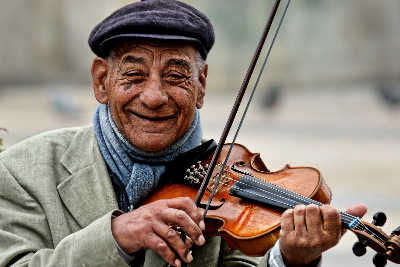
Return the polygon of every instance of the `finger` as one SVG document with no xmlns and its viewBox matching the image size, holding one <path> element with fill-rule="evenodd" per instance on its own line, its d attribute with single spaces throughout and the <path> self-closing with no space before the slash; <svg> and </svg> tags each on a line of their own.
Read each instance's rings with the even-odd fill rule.
<svg viewBox="0 0 400 267">
<path fill-rule="evenodd" d="M 331 206 L 327 205 L 323 205 L 320 209 L 322 215 L 323 225 L 323 229 L 331 233 L 336 233 L 337 231 L 338 233 L 341 228 L 341 221 L 340 216 L 337 210 Z"/>
<path fill-rule="evenodd" d="M 145 240 L 146 244 L 146 247 L 154 251 L 158 254 L 167 262 L 172 265 L 179 266 L 181 266 L 180 261 L 181 260 L 177 259 L 176 255 L 173 251 L 163 239 L 155 234 L 154 234 L 150 236 Z"/>
<path fill-rule="evenodd" d="M 367 207 L 363 204 L 356 204 L 351 206 L 346 209 L 346 213 L 350 214 L 354 216 L 356 216 L 360 218 L 364 216 L 367 211 Z M 343 226 L 342 229 L 341 235 L 344 235 L 346 232 L 346 230 Z"/>
<path fill-rule="evenodd" d="M 313 204 L 306 206 L 305 214 L 306 212 L 305 218 L 307 230 L 309 233 L 314 234 L 320 233 L 323 227 L 322 222 L 322 216 L 319 207 Z"/>
<path fill-rule="evenodd" d="M 192 248 L 193 244 L 193 240 L 188 236 L 186 236 L 186 238 L 184 242 L 186 247 L 191 248 Z"/>
<path fill-rule="evenodd" d="M 162 219 L 165 223 L 167 225 L 176 225 L 180 226 L 187 235 L 194 241 L 196 245 L 200 246 L 204 244 L 205 240 L 201 230 L 200 226 L 195 223 L 192 219 L 185 211 L 176 209 L 168 208 L 162 212 Z"/>
<path fill-rule="evenodd" d="M 167 243 L 169 247 L 173 249 L 179 256 L 180 258 L 186 262 L 189 262 L 193 259 L 187 256 L 189 256 L 189 250 L 192 245 L 191 240 L 189 241 L 187 240 L 183 241 L 179 234 L 176 230 L 171 227 L 164 224 L 158 223 L 160 224 L 154 224 L 153 227 L 153 231 Z"/>
<path fill-rule="evenodd" d="M 363 204 L 356 204 L 358 205 L 353 205 L 348 208 L 347 207 L 346 213 L 350 214 L 354 216 L 360 217 L 364 216 L 367 211 L 367 207 Z"/>
<path fill-rule="evenodd" d="M 286 235 L 291 232 L 294 231 L 294 213 L 293 209 L 288 209 L 282 214 L 281 219 L 281 235 Z"/>
<path fill-rule="evenodd" d="M 295 231 L 300 234 L 304 233 L 307 231 L 305 219 L 305 206 L 303 205 L 297 205 L 294 209 L 294 223 Z"/>
<path fill-rule="evenodd" d="M 181 197 L 177 198 L 169 199 L 167 203 L 168 207 L 176 209 L 183 210 L 191 217 L 193 221 L 203 228 L 202 230 L 205 230 L 205 227 L 203 219 L 203 210 L 199 208 L 195 205 L 194 201 L 188 197 Z"/>
</svg>

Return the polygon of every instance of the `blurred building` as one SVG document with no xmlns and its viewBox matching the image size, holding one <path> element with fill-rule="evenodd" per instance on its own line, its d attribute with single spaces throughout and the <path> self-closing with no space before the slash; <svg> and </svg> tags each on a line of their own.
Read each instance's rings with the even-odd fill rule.
<svg viewBox="0 0 400 267">
<path fill-rule="evenodd" d="M 396 79 L 399 77 L 400 17 L 400 2 L 396 0 L 377 1 L 373 0 L 337 0 L 303 0 L 293 2 L 281 32 L 280 38 L 274 50 L 267 79 L 301 86 L 304 84 Z M 89 81 L 90 64 L 93 57 L 87 45 L 87 38 L 91 29 L 103 18 L 114 10 L 130 1 L 121 1 L 38 0 L 32 1 L 15 0 L 3 2 L 0 11 L 0 48 L 0 84 L 75 83 L 85 83 Z M 228 0 L 224 1 L 202 0 L 187 1 L 205 12 L 215 24 L 216 36 L 216 46 L 209 57 L 211 67 L 209 84 L 219 90 L 228 90 L 239 84 L 261 33 L 273 1 L 256 0 L 250 1 Z"/>
</svg>

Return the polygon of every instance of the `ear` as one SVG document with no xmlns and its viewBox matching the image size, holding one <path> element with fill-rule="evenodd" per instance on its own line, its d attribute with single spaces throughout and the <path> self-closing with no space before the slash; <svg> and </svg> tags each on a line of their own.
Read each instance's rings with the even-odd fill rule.
<svg viewBox="0 0 400 267">
<path fill-rule="evenodd" d="M 206 86 L 207 82 L 208 68 L 208 64 L 205 64 L 199 74 L 199 85 L 197 99 L 196 103 L 196 107 L 199 109 L 203 106 L 205 93 Z"/>
<path fill-rule="evenodd" d="M 102 58 L 98 57 L 96 57 L 93 61 L 91 70 L 92 78 L 92 84 L 95 96 L 98 102 L 102 104 L 106 104 L 108 101 L 108 95 L 106 87 L 106 80 L 108 73 L 109 68 L 106 60 Z"/>
</svg>

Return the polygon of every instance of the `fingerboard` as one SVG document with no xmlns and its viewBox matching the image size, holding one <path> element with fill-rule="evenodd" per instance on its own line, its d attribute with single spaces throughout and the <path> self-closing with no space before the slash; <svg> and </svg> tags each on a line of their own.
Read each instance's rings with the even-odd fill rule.
<svg viewBox="0 0 400 267">
<path fill-rule="evenodd" d="M 267 205 L 286 210 L 287 209 L 293 208 L 297 205 L 301 204 L 305 205 L 314 204 L 321 207 L 323 203 L 314 200 L 268 182 L 261 180 L 250 175 L 245 175 L 238 179 L 230 189 L 229 194 L 233 196 Z M 359 218 L 344 212 L 340 212 L 341 220 L 343 226 L 349 229 L 353 228 L 361 222 Z"/>
</svg>

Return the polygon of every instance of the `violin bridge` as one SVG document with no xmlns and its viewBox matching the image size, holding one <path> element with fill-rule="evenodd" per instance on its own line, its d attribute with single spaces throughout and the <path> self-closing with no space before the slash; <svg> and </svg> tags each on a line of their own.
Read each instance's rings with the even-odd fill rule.
<svg viewBox="0 0 400 267">
<path fill-rule="evenodd" d="M 219 163 L 217 163 L 215 168 L 216 170 L 216 174 L 211 177 L 207 190 L 210 192 L 212 192 L 215 184 L 220 173 L 222 169 L 223 164 Z M 222 170 L 222 175 L 215 193 L 217 193 L 223 189 L 228 182 L 229 182 L 230 178 L 228 175 L 227 170 L 225 167 L 223 172 Z"/>
</svg>

